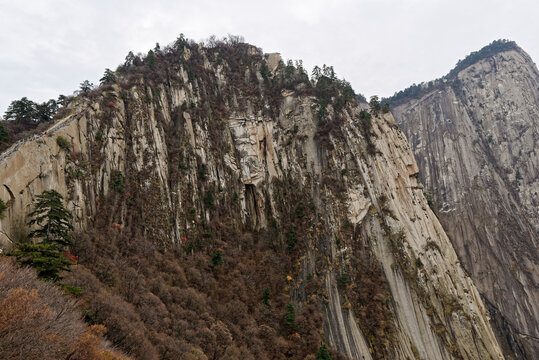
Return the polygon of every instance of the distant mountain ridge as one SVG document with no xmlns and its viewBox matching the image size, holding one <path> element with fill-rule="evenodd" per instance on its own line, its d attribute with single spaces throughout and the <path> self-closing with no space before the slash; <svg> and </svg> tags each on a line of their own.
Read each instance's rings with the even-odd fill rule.
<svg viewBox="0 0 539 360">
<path fill-rule="evenodd" d="M 458 61 L 454 68 L 446 75 L 441 78 L 424 83 L 418 84 L 414 84 L 403 90 L 396 92 L 393 96 L 382 99 L 382 103 L 388 103 L 393 106 L 395 106 L 412 98 L 418 98 L 435 88 L 454 83 L 457 79 L 457 74 L 468 66 L 501 52 L 512 50 L 522 51 L 518 45 L 513 41 L 502 39 L 496 40 L 477 51 L 471 53 L 463 59 Z"/>
<path fill-rule="evenodd" d="M 398 93 L 391 99 L 393 115 L 410 142 L 420 169 L 420 179 L 433 200 L 434 208 L 464 265 L 486 298 L 499 332 L 499 341 L 505 343 L 506 356 L 516 359 L 536 359 L 539 352 L 539 194 L 539 72 L 532 60 L 516 43 L 509 41 L 497 41 L 461 61 L 448 75 L 429 87 L 413 87 Z"/>
</svg>

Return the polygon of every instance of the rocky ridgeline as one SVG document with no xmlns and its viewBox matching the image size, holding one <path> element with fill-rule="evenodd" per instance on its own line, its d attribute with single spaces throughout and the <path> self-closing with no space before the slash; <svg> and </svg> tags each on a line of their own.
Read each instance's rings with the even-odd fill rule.
<svg viewBox="0 0 539 360">
<path fill-rule="evenodd" d="M 456 251 L 481 293 L 485 298 L 494 317 L 500 341 L 509 357 L 535 359 L 539 351 L 539 298 L 538 285 L 539 195 L 539 72 L 529 56 L 516 46 L 490 55 L 462 69 L 450 80 L 424 93 L 418 98 L 401 99 L 392 110 L 397 122 L 406 134 L 420 168 L 420 178 L 432 200 L 434 208 Z"/>
<path fill-rule="evenodd" d="M 76 98 L 69 106 L 69 115 L 44 134 L 15 145 L 2 156 L 0 164 L 0 196 L 9 206 L 0 225 L 4 246 L 14 240 L 34 195 L 52 187 L 65 195 L 79 229 L 85 229 L 106 212 L 110 224 L 126 231 L 137 227 L 149 241 L 166 251 L 181 247 L 187 239 L 210 243 L 209 223 L 269 235 L 265 239 L 292 258 L 290 274 L 278 274 L 287 280 L 286 294 L 300 315 L 309 301 L 322 306 L 323 338 L 335 349 L 353 359 L 503 359 L 501 352 L 489 322 L 489 314 L 475 286 L 463 269 L 446 234 L 427 203 L 418 176 L 419 171 L 407 141 L 390 114 L 374 114 L 370 120 L 359 114 L 368 107 L 346 96 L 346 84 L 323 75 L 314 88 L 300 67 L 285 66 L 277 54 L 265 54 L 246 44 L 205 48 L 190 44 L 171 55 L 158 55 L 155 66 L 135 65 L 121 69 L 119 79 L 115 85 L 101 87 L 86 97 Z M 57 136 L 65 137 L 71 145 L 69 151 L 57 146 Z M 228 246 L 241 246 L 235 238 L 227 239 Z"/>
</svg>

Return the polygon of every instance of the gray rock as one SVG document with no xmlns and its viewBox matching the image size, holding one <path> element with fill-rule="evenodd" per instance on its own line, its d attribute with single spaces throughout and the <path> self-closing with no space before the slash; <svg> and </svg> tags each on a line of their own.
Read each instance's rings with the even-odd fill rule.
<svg viewBox="0 0 539 360">
<path fill-rule="evenodd" d="M 534 63 L 524 51 L 518 49 L 501 52 L 483 59 L 459 72 L 456 80 L 441 82 L 421 95 L 419 99 L 402 100 L 392 110 L 397 122 L 405 132 L 416 157 L 426 192 L 431 196 L 436 213 L 465 267 L 489 305 L 498 329 L 498 337 L 509 357 L 520 359 L 536 359 L 539 352 L 539 254 L 537 246 L 539 237 L 539 73 Z"/>
</svg>

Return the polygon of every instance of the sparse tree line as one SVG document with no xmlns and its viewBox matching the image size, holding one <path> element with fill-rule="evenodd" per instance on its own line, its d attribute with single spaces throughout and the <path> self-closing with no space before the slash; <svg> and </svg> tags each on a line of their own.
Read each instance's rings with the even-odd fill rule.
<svg viewBox="0 0 539 360">
<path fill-rule="evenodd" d="M 72 98 L 71 96 L 60 95 L 57 99 L 51 99 L 43 103 L 39 103 L 31 100 L 26 97 L 11 102 L 3 117 L 3 121 L 13 121 L 21 124 L 32 125 L 52 121 L 59 108 L 67 105 Z M 136 56 L 131 50 L 127 55 L 123 64 L 118 67 L 118 70 L 131 66 L 147 65 L 152 68 L 156 65 L 156 57 L 168 52 L 177 51 L 181 49 L 189 43 L 182 33 L 173 44 L 168 46 L 162 51 L 158 42 L 154 49 L 149 51 L 147 55 L 137 54 Z M 88 80 L 84 80 L 79 86 L 78 90 L 73 93 L 77 95 L 87 96 L 95 89 L 95 85 Z M 106 68 L 100 81 L 100 85 L 109 85 L 115 83 L 117 80 L 116 72 Z M 4 124 L 0 120 L 0 148 L 10 140 L 10 135 Z M 244 40 L 243 38 L 230 35 L 227 42 L 231 44 Z"/>
<path fill-rule="evenodd" d="M 494 55 L 500 52 L 505 51 L 518 49 L 518 45 L 514 41 L 510 41 L 505 39 L 499 39 L 482 48 L 478 51 L 472 52 L 463 59 L 458 61 L 454 68 L 446 75 L 442 78 L 418 84 L 413 84 L 407 88 L 397 92 L 391 97 L 382 99 L 382 103 L 386 103 L 395 104 L 409 98 L 418 98 L 427 92 L 440 86 L 445 83 L 449 82 L 459 87 L 459 81 L 457 75 L 459 72 L 481 60 Z"/>
<path fill-rule="evenodd" d="M 64 103 L 65 97 L 61 96 L 57 100 L 51 99 L 42 103 L 37 103 L 25 97 L 24 97 L 19 100 L 12 101 L 4 115 L 4 120 L 9 121 L 14 121 L 27 124 L 32 124 L 51 121 L 58 108 Z"/>
<path fill-rule="evenodd" d="M 297 83 L 306 81 L 310 87 L 314 87 L 322 96 L 320 103 L 319 117 L 321 118 L 325 115 L 326 107 L 334 96 L 334 92 L 338 93 L 336 106 L 339 108 L 350 99 L 354 98 L 367 102 L 362 94 L 356 94 L 349 83 L 345 79 L 339 80 L 332 66 L 315 66 L 311 73 L 310 80 L 304 69 L 302 60 L 296 60 L 295 64 L 289 59 L 284 67 L 279 84 L 285 87 L 294 87 Z M 24 128 L 8 126 L 0 121 L 0 151 L 16 140 L 13 135 L 18 132 L 23 132 L 39 124 L 50 122 L 61 107 L 66 106 L 72 98 L 62 95 L 55 99 L 51 99 L 42 103 L 37 103 L 25 97 L 12 101 L 4 115 L 4 120 L 24 125 Z M 116 71 L 106 68 L 100 82 L 101 86 L 115 84 L 118 79 L 118 73 L 123 73 L 132 67 L 144 66 L 153 69 L 158 65 L 159 58 L 171 54 L 183 54 L 185 49 L 197 45 L 194 41 L 188 39 L 181 33 L 174 42 L 162 48 L 159 43 L 145 55 L 141 53 L 135 54 L 130 50 L 123 64 L 119 65 Z M 232 47 L 245 43 L 243 36 L 229 35 L 220 39 L 213 35 L 200 44 L 209 48 Z M 96 87 L 90 80 L 83 80 L 74 95 L 89 96 Z M 266 80 L 268 75 L 267 68 L 262 67 L 261 74 Z"/>
</svg>

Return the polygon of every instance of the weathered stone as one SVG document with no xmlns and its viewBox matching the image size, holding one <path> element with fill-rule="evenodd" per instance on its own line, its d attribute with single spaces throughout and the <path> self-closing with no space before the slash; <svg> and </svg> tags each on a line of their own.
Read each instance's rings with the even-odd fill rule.
<svg viewBox="0 0 539 360">
<path fill-rule="evenodd" d="M 501 52 L 481 60 L 459 72 L 457 80 L 442 83 L 423 94 L 421 98 L 402 101 L 391 110 L 407 136 L 419 164 L 421 180 L 432 197 L 436 211 L 460 258 L 482 294 L 493 307 L 500 333 L 499 339 L 505 343 L 507 353 L 519 359 L 535 359 L 539 351 L 539 292 L 537 286 L 539 279 L 539 261 L 537 244 L 539 239 L 539 121 L 539 73 L 534 63 L 524 51 L 518 49 Z"/>
<path fill-rule="evenodd" d="M 369 359 L 372 348 L 364 335 L 365 324 L 358 323 L 353 308 L 336 281 L 341 265 L 353 261 L 354 252 L 366 250 L 380 265 L 382 278 L 386 279 L 391 297 L 386 299 L 395 329 L 395 340 L 387 345 L 391 357 L 397 359 L 503 359 L 489 322 L 489 315 L 475 287 L 460 265 L 452 246 L 424 197 L 417 176 L 417 165 L 403 133 L 396 126 L 391 114 L 375 117 L 367 133 L 358 119 L 362 107 L 353 101 L 345 105 L 332 130 L 323 140 L 319 130 L 316 98 L 284 90 L 277 99 L 278 108 L 263 114 L 259 108 L 269 109 L 268 101 L 263 96 L 247 98 L 233 88 L 220 89 L 219 96 L 227 98 L 223 113 L 197 108 L 198 118 L 182 104 L 202 104 L 201 93 L 196 82 L 190 83 L 180 74 L 181 81 L 157 84 L 141 82 L 127 91 L 116 88 L 73 106 L 73 115 L 61 121 L 47 132 L 48 139 L 38 136 L 13 146 L 0 157 L 0 184 L 8 184 L 13 194 L 3 190 L 2 199 L 16 203 L 0 223 L 1 229 L 9 234 L 17 219 L 25 216 L 32 195 L 52 186 L 64 195 L 72 208 L 80 212 L 77 221 L 80 228 L 95 215 L 97 204 L 111 195 L 111 177 L 119 171 L 139 187 L 145 233 L 152 240 L 171 246 L 180 244 L 184 232 L 193 227 L 194 220 L 186 215 L 193 208 L 196 216 L 210 223 L 212 212 L 202 199 L 215 188 L 225 201 L 238 203 L 232 216 L 242 225 L 256 230 L 268 228 L 271 216 L 277 224 L 281 221 L 275 183 L 295 184 L 295 188 L 283 189 L 288 193 L 303 193 L 301 200 L 315 215 L 314 236 L 305 237 L 304 254 L 297 262 L 301 271 L 296 283 L 290 287 L 290 300 L 301 306 L 302 283 L 315 272 L 327 297 L 320 300 L 324 311 L 325 338 L 337 349 L 355 359 Z M 71 158 L 58 149 L 54 138 L 61 134 L 72 139 L 73 146 L 92 167 L 87 178 L 68 178 L 65 169 L 73 167 Z M 206 87 L 234 83 L 230 77 L 211 62 L 205 64 L 209 72 Z M 278 70 L 271 54 L 267 60 L 271 72 Z M 340 245 L 344 227 L 353 228 Z M 284 209 L 301 217 L 300 203 L 296 209 Z M 189 158 L 174 157 L 181 149 Z M 128 220 L 128 214 L 120 212 L 123 222 Z M 239 76 L 243 85 L 244 69 L 240 69 Z"/>
</svg>

